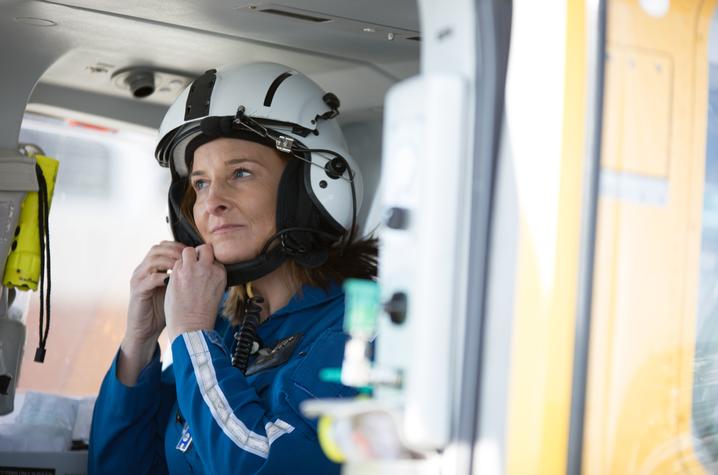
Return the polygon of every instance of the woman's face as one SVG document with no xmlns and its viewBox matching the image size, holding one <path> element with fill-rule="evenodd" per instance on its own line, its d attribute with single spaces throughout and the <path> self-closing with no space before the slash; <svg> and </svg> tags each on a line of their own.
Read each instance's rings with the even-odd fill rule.
<svg viewBox="0 0 718 475">
<path fill-rule="evenodd" d="M 200 146 L 195 152 L 190 178 L 196 197 L 193 212 L 195 224 L 204 241 L 212 245 L 216 259 L 225 264 L 237 263 L 256 257 L 269 237 L 276 232 L 276 213 L 278 185 L 286 163 L 277 151 L 250 141 L 226 138 L 219 138 Z"/>
</svg>

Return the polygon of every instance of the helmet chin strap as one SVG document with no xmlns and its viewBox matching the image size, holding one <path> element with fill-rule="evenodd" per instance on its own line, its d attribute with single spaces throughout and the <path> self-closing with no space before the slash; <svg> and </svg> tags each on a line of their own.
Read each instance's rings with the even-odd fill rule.
<svg viewBox="0 0 718 475">
<path fill-rule="evenodd" d="M 255 258 L 250 260 L 234 264 L 229 264 L 225 265 L 227 283 L 227 287 L 243 284 L 256 280 L 264 276 L 269 274 L 281 266 L 288 257 L 279 246 L 267 252 L 261 254 Z"/>
<path fill-rule="evenodd" d="M 258 279 L 272 272 L 282 265 L 290 256 L 300 265 L 309 268 L 315 268 L 324 264 L 328 258 L 328 249 L 322 248 L 313 250 L 299 249 L 284 238 L 299 232 L 316 234 L 325 237 L 335 237 L 330 234 L 308 228 L 289 228 L 280 231 L 271 236 L 264 245 L 258 256 L 250 260 L 234 264 L 225 265 L 227 276 L 227 287 L 247 283 Z M 280 244 L 271 249 L 268 249 L 275 240 L 279 240 Z"/>
</svg>

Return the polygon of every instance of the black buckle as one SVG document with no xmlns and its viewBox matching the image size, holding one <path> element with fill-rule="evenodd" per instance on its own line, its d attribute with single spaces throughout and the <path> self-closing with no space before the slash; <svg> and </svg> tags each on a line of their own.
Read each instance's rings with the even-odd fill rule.
<svg viewBox="0 0 718 475">
<path fill-rule="evenodd" d="M 291 256 L 299 256 L 303 255 L 308 251 L 305 247 L 295 241 L 292 243 L 288 243 L 286 237 L 288 233 L 283 233 L 285 234 L 281 234 L 280 239 L 281 246 L 285 253 Z"/>
</svg>

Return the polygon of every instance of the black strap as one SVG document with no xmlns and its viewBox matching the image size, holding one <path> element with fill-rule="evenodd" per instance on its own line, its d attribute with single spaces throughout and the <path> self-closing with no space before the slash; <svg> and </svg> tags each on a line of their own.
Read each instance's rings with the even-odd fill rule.
<svg viewBox="0 0 718 475">
<path fill-rule="evenodd" d="M 209 114 L 211 97 L 216 80 L 216 72 L 215 68 L 207 71 L 193 82 L 189 90 L 185 106 L 185 113 L 184 120 L 187 121 L 199 118 Z"/>
<path fill-rule="evenodd" d="M 47 185 L 44 175 L 40 166 L 36 164 L 36 174 L 38 182 L 38 220 L 40 252 L 40 273 L 39 277 L 40 293 L 39 341 L 35 356 L 34 361 L 40 363 L 44 362 L 46 351 L 45 347 L 49 333 L 51 310 L 50 306 L 51 284 L 50 249 L 49 226 L 49 197 Z M 45 281 L 47 281 L 47 292 L 45 292 Z M 46 313 L 47 320 L 44 319 Z"/>
<path fill-rule="evenodd" d="M 242 284 L 253 281 L 276 270 L 288 257 L 279 246 L 269 251 L 263 253 L 251 260 L 235 264 L 229 264 L 225 265 L 227 280 L 227 287 Z"/>
<path fill-rule="evenodd" d="M 270 86 L 266 94 L 263 104 L 266 107 L 271 107 L 272 102 L 275 94 L 278 88 L 282 82 L 294 74 L 291 72 L 286 72 L 279 75 L 273 82 Z"/>
</svg>

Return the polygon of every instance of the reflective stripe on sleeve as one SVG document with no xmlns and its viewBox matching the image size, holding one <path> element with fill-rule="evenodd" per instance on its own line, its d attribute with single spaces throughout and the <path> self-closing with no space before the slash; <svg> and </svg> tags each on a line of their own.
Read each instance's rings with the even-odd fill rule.
<svg viewBox="0 0 718 475">
<path fill-rule="evenodd" d="M 202 396 L 214 419 L 222 430 L 237 446 L 246 451 L 266 459 L 268 456 L 270 445 L 281 436 L 293 431 L 294 427 L 281 419 L 265 424 L 266 437 L 249 430 L 245 424 L 236 417 L 218 383 L 215 370 L 212 363 L 211 355 L 202 331 L 195 331 L 182 334 L 187 349 L 193 366 L 195 376 Z"/>
</svg>

